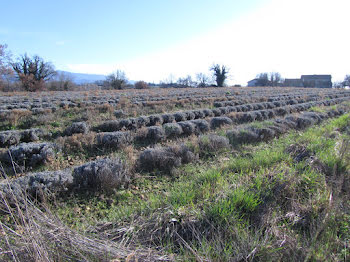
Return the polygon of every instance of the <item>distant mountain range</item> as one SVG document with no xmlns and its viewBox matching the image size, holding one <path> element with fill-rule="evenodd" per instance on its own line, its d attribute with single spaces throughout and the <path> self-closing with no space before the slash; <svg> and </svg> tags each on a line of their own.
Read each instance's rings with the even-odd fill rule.
<svg viewBox="0 0 350 262">
<path fill-rule="evenodd" d="M 67 71 L 57 70 L 58 75 L 63 74 L 73 79 L 72 80 L 72 81 L 77 84 L 82 84 L 93 83 L 96 81 L 101 81 L 105 80 L 106 76 L 106 75 L 91 74 L 77 73 L 69 72 Z"/>
</svg>

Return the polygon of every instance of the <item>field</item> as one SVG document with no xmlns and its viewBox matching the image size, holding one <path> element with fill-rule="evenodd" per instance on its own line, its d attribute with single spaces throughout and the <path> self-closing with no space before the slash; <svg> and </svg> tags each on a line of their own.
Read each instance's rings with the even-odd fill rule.
<svg viewBox="0 0 350 262">
<path fill-rule="evenodd" d="M 348 261 L 350 254 L 350 179 L 349 174 L 350 152 L 350 91 L 340 89 L 293 88 L 226 88 L 159 89 L 106 91 L 19 93 L 0 93 L 0 194 L 0 260 L 12 261 Z"/>
</svg>

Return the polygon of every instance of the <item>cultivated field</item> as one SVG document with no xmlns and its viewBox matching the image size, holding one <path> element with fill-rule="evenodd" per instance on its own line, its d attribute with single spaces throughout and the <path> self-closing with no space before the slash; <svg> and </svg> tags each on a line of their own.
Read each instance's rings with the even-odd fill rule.
<svg viewBox="0 0 350 262">
<path fill-rule="evenodd" d="M 350 91 L 339 89 L 290 88 L 194 88 L 190 89 L 162 89 L 76 92 L 0 93 L 0 191 L 2 200 L 0 204 L 0 260 L 29 261 L 292 261 L 345 261 L 349 258 L 350 224 L 349 172 L 350 104 Z"/>
</svg>

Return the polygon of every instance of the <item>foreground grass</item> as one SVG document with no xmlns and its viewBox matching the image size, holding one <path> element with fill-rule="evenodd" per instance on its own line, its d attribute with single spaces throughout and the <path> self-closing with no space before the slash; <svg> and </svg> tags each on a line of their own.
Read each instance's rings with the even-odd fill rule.
<svg viewBox="0 0 350 262">
<path fill-rule="evenodd" d="M 311 128 L 303 132 L 293 132 L 268 144 L 264 143 L 252 146 L 247 145 L 234 149 L 230 157 L 212 159 L 185 166 L 172 176 L 151 174 L 140 176 L 127 188 L 112 195 L 106 195 L 99 193 L 86 193 L 86 195 L 73 195 L 55 204 L 54 209 L 61 219 L 71 227 L 84 232 L 90 232 L 92 228 L 114 240 L 121 240 L 142 246 L 166 248 L 168 254 L 174 254 L 175 258 L 184 261 L 313 261 L 346 261 L 350 255 L 349 244 L 350 238 L 349 159 L 349 132 L 350 116 L 348 114 L 319 126 Z"/>
</svg>

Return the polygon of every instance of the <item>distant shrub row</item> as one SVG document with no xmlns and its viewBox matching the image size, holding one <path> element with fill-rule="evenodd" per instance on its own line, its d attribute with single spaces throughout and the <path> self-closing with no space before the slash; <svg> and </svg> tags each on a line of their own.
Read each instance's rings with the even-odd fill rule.
<svg viewBox="0 0 350 262">
<path fill-rule="evenodd" d="M 303 113 L 297 116 L 289 116 L 283 119 L 277 119 L 272 122 L 268 122 L 259 127 L 253 124 L 227 131 L 225 136 L 210 135 L 208 136 L 200 136 L 198 140 L 195 144 L 187 145 L 181 144 L 176 146 L 160 147 L 145 150 L 139 154 L 136 164 L 137 170 L 150 172 L 156 170 L 164 172 L 171 173 L 173 169 L 183 164 L 190 163 L 197 160 L 199 156 L 205 156 L 209 152 L 212 154 L 221 150 L 228 150 L 232 146 L 236 146 L 243 143 L 253 143 L 270 140 L 293 129 L 303 129 L 315 124 L 319 123 L 326 119 L 344 114 L 345 110 L 340 107 L 323 112 L 309 112 Z M 75 190 L 80 191 L 93 190 L 112 191 L 128 184 L 132 176 L 130 172 L 132 167 L 128 167 L 123 161 L 118 158 L 107 158 L 90 162 L 72 169 L 57 171 L 48 171 L 28 174 L 25 176 L 12 180 L 8 183 L 0 183 L 0 190 L 11 199 L 16 198 L 16 194 L 22 194 L 23 190 L 35 196 L 39 195 L 43 192 L 58 193 L 66 192 L 68 190 Z M 51 150 L 49 144 L 37 144 L 35 148 L 33 144 L 28 144 L 27 149 L 22 146 L 23 153 L 29 151 L 47 152 Z M 18 153 L 13 152 L 15 156 Z"/>
<path fill-rule="evenodd" d="M 321 105 L 326 105 L 331 103 L 330 101 L 337 103 L 344 101 L 346 98 L 336 98 L 329 100 L 324 100 L 320 102 L 309 102 L 298 105 L 298 101 L 289 101 L 289 103 L 281 101 L 256 103 L 237 106 L 230 106 L 211 109 L 203 109 L 182 111 L 160 115 L 142 116 L 135 118 L 130 118 L 118 120 L 110 120 L 103 123 L 94 128 L 95 131 L 100 132 L 110 132 L 124 130 L 135 130 L 143 127 L 159 125 L 176 122 L 181 122 L 189 120 L 217 117 L 237 112 L 246 112 L 256 110 L 275 109 L 272 111 L 268 111 L 269 114 L 273 114 L 270 118 L 274 115 L 283 115 L 288 113 L 288 111 L 299 111 L 306 109 L 312 106 Z M 256 117 L 253 116 L 251 122 L 255 119 L 260 120 L 259 112 L 255 112 Z M 263 115 L 266 111 L 262 111 Z"/>
</svg>

